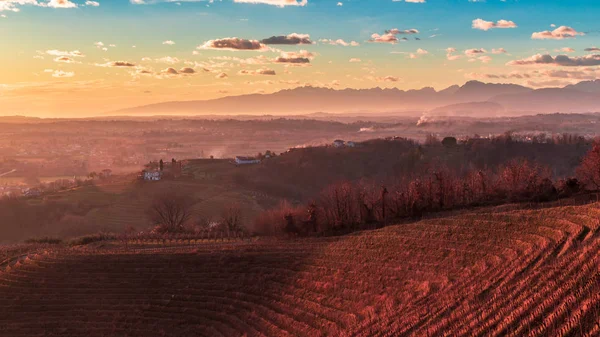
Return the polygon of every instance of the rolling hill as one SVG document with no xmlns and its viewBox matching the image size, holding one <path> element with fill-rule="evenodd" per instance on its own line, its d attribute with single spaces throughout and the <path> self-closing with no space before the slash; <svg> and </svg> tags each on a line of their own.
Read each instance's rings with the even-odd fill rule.
<svg viewBox="0 0 600 337">
<path fill-rule="evenodd" d="M 133 239 L 125 246 L 123 241 L 70 248 L 45 246 L 26 253 L 18 249 L 18 255 L 2 262 L 0 276 L 0 333 L 8 336 L 238 336 L 598 336 L 600 332 L 600 227 L 598 221 L 600 205 L 596 203 L 582 206 L 555 206 L 540 209 L 506 206 L 451 213 L 441 217 L 338 237 L 310 238 L 291 240 L 269 240 L 261 239 L 227 242 L 207 240 L 154 240 L 154 245 L 140 244 L 140 239 Z"/>
</svg>

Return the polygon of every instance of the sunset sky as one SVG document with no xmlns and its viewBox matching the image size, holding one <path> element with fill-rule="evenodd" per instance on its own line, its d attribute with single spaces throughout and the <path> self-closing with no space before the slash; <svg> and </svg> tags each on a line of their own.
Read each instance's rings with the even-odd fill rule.
<svg viewBox="0 0 600 337">
<path fill-rule="evenodd" d="M 324 86 L 337 89 L 382 87 L 412 89 L 428 86 L 438 89 L 475 79 L 487 82 L 517 83 L 535 88 L 557 86 L 600 77 L 600 0 L 405 0 L 224 0 L 220 1 L 102 0 L 0 0 L 0 115 L 23 114 L 37 116 L 88 116 L 127 107 L 164 101 L 206 99 L 257 92 L 267 93 L 303 85 Z"/>
</svg>

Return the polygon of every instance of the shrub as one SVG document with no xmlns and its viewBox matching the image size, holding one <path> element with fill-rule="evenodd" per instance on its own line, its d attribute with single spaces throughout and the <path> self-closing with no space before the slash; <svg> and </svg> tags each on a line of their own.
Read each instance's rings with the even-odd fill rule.
<svg viewBox="0 0 600 337">
<path fill-rule="evenodd" d="M 107 241 L 118 240 L 118 235 L 111 233 L 97 233 L 95 234 L 87 235 L 74 238 L 68 241 L 69 246 L 74 246 L 85 245 L 96 242 Z"/>
<path fill-rule="evenodd" d="M 62 239 L 51 237 L 41 237 L 39 238 L 32 238 L 25 240 L 25 243 L 38 244 L 60 244 L 62 243 Z"/>
</svg>

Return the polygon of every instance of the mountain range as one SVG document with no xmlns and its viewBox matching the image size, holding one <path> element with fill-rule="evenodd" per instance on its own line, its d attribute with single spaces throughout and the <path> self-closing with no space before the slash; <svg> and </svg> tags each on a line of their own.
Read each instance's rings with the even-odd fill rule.
<svg viewBox="0 0 600 337">
<path fill-rule="evenodd" d="M 600 112 L 600 80 L 593 80 L 557 88 L 534 89 L 514 84 L 499 84 L 470 81 L 461 86 L 455 85 L 439 91 L 427 87 L 417 90 L 407 90 L 374 88 L 370 89 L 347 89 L 337 90 L 329 88 L 306 86 L 283 90 L 269 94 L 252 94 L 226 97 L 208 100 L 172 101 L 140 106 L 110 112 L 108 115 L 194 115 L 221 114 L 267 114 L 280 115 L 309 113 L 324 111 L 331 113 L 374 112 L 385 113 L 421 113 L 426 112 L 445 115 L 459 115 L 489 117 L 491 113 L 496 116 L 536 113 L 573 112 Z"/>
</svg>

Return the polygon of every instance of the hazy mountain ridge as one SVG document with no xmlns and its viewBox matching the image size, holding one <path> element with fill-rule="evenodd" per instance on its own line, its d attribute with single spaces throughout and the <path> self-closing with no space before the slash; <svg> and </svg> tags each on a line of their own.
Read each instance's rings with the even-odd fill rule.
<svg viewBox="0 0 600 337">
<path fill-rule="evenodd" d="M 312 113 L 316 111 L 324 111 L 334 113 L 348 113 L 360 111 L 380 112 L 387 111 L 404 111 L 408 115 L 408 110 L 425 112 L 443 109 L 446 114 L 460 114 L 460 110 L 469 105 L 469 115 L 478 113 L 472 109 L 485 102 L 497 113 L 515 114 L 515 112 L 532 113 L 571 112 L 583 112 L 600 111 L 600 81 L 586 81 L 560 88 L 534 89 L 514 84 L 499 84 L 470 81 L 461 86 L 454 85 L 439 91 L 429 87 L 406 91 L 395 88 L 347 89 L 337 90 L 328 88 L 305 86 L 292 89 L 286 89 L 270 94 L 254 94 L 225 97 L 211 100 L 171 101 L 123 109 L 108 113 L 114 115 L 147 115 L 164 114 L 168 115 L 187 114 L 276 114 Z M 457 107 L 458 111 L 452 111 L 452 107 Z"/>
</svg>

